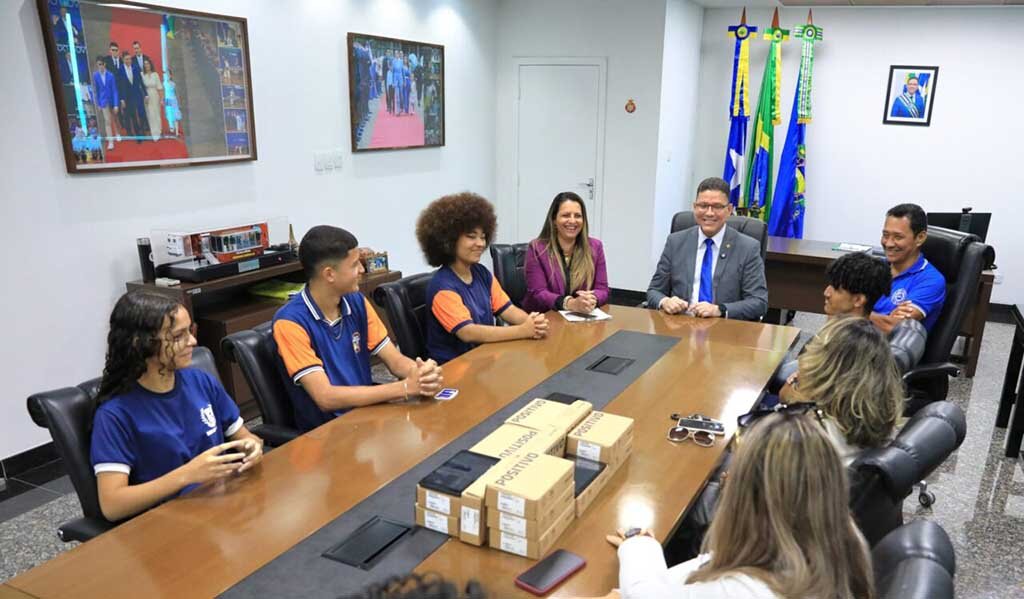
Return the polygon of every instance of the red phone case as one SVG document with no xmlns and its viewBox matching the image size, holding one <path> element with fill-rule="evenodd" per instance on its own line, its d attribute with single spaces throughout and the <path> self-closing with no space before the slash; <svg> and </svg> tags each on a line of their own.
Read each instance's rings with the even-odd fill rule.
<svg viewBox="0 0 1024 599">
<path fill-rule="evenodd" d="M 541 589 L 536 588 L 524 582 L 520 579 L 521 575 L 514 580 L 516 586 L 538 596 L 543 596 L 547 594 L 553 589 L 559 585 L 572 575 L 580 570 L 586 565 L 586 561 L 581 556 L 576 556 L 580 560 L 577 566 L 566 571 L 563 575 L 553 582 L 547 588 Z M 537 565 L 535 564 L 531 569 Z"/>
</svg>

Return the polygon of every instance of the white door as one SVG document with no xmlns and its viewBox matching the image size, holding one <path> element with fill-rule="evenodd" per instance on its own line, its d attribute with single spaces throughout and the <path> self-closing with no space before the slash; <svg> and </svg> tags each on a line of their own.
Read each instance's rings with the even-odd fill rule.
<svg viewBox="0 0 1024 599">
<path fill-rule="evenodd" d="M 554 59 L 529 61 L 523 58 L 518 65 L 518 97 L 516 108 L 517 242 L 524 242 L 537 237 L 552 199 L 560 191 L 576 192 L 586 203 L 590 232 L 595 237 L 601 237 L 601 167 L 603 160 L 604 66 L 602 59 Z"/>
</svg>

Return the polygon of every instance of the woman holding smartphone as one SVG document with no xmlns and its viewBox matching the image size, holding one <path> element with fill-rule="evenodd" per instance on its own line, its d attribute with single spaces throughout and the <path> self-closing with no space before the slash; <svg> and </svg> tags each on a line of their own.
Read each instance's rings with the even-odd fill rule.
<svg viewBox="0 0 1024 599">
<path fill-rule="evenodd" d="M 618 547 L 620 588 L 608 597 L 643 598 L 743 597 L 753 599 L 776 599 L 799 597 L 859 599 L 875 597 L 872 566 L 866 543 L 849 513 L 847 473 L 823 423 L 823 414 L 812 404 L 794 404 L 751 423 L 738 439 L 738 446 L 717 513 L 698 557 L 668 569 L 659 542 L 647 531 L 634 529 L 609 536 L 608 541 Z"/>
<path fill-rule="evenodd" d="M 236 406 L 217 379 L 201 370 L 189 367 L 196 342 L 194 325 L 185 306 L 165 297 L 143 292 L 131 292 L 120 297 L 111 315 L 106 361 L 99 393 L 101 403 L 94 417 L 91 446 L 91 461 L 96 475 L 100 507 L 107 520 L 115 521 L 130 517 L 203 483 L 232 476 L 252 468 L 262 458 L 262 440 L 247 430 Z"/>
</svg>

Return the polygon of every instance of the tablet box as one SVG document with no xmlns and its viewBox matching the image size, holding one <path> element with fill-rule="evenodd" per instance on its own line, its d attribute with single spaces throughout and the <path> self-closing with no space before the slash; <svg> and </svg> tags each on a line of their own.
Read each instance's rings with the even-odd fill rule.
<svg viewBox="0 0 1024 599">
<path fill-rule="evenodd" d="M 495 458 L 502 459 L 534 451 L 562 457 L 564 451 L 564 438 L 555 434 L 552 429 L 540 430 L 512 424 L 503 424 L 471 448 L 470 451 Z"/>
<path fill-rule="evenodd" d="M 608 465 L 575 456 L 574 460 L 575 466 L 575 511 L 576 517 L 580 517 L 593 502 L 617 471 L 624 460 L 612 465 Z"/>
<path fill-rule="evenodd" d="M 459 517 L 461 497 L 464 490 L 500 461 L 496 458 L 463 450 L 457 453 L 418 482 L 416 503 L 425 508 L 442 514 L 446 516 Z"/>
<path fill-rule="evenodd" d="M 594 411 L 589 414 L 578 426 L 568 433 L 566 448 L 567 454 L 609 464 L 617 464 L 623 460 L 627 452 L 627 446 L 631 447 L 634 423 L 633 419 L 604 412 Z"/>
<path fill-rule="evenodd" d="M 415 507 L 416 515 L 416 523 L 425 528 L 451 536 L 459 537 L 459 518 L 456 516 L 448 516 L 424 508 L 417 504 Z"/>
<path fill-rule="evenodd" d="M 460 501 L 460 530 L 459 537 L 462 541 L 475 546 L 483 546 L 487 541 L 486 507 L 485 502 L 487 482 L 505 472 L 518 459 L 518 455 L 500 461 L 475 481 L 463 491 Z"/>
<path fill-rule="evenodd" d="M 579 400 L 567 405 L 554 401 L 539 398 L 532 401 L 519 411 L 508 418 L 505 422 L 539 430 L 549 430 L 553 428 L 556 435 L 563 437 L 586 417 L 592 410 L 592 404 L 583 400 Z"/>
<path fill-rule="evenodd" d="M 541 535 L 540 539 L 535 541 L 524 537 L 504 532 L 496 528 L 489 529 L 489 545 L 500 550 L 532 559 L 538 559 L 549 551 L 573 521 L 575 516 L 574 507 L 571 503 L 564 512 L 548 530 Z"/>
<path fill-rule="evenodd" d="M 535 519 L 527 519 L 494 509 L 487 511 L 487 529 L 496 529 L 532 540 L 539 540 L 543 533 L 549 529 L 564 512 L 567 506 L 574 504 L 575 499 L 573 489 L 567 489 L 561 497 L 552 505 L 550 509 Z"/>
<path fill-rule="evenodd" d="M 461 496 L 456 496 L 425 488 L 417 484 L 416 491 L 416 504 L 428 510 L 447 516 L 458 516 L 460 512 L 461 502 Z"/>
<path fill-rule="evenodd" d="M 536 519 L 549 510 L 565 494 L 565 488 L 573 488 L 573 463 L 565 459 L 536 452 L 529 452 L 518 457 L 494 476 L 488 478 L 486 494 L 486 505 L 488 510 L 494 509 L 527 519 Z"/>
</svg>

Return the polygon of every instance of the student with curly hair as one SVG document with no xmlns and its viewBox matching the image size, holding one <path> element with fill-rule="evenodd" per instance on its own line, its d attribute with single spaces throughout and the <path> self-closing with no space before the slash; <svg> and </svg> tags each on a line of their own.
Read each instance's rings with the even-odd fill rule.
<svg viewBox="0 0 1024 599">
<path fill-rule="evenodd" d="M 427 351 L 431 358 L 443 363 L 468 351 L 478 344 L 519 339 L 543 339 L 548 333 L 548 321 L 544 315 L 536 312 L 527 313 L 513 305 L 499 283 L 487 269 L 478 262 L 495 233 L 496 219 L 492 205 L 484 198 L 474 193 L 465 192 L 442 197 L 431 203 L 421 214 L 417 223 L 416 234 L 428 264 L 438 267 L 427 289 L 426 302 L 429 307 L 427 329 Z M 495 326 L 496 315 L 513 326 L 503 327 Z"/>
<path fill-rule="evenodd" d="M 105 366 L 99 393 L 101 403 L 94 417 L 91 444 L 91 461 L 96 475 L 99 503 L 104 516 L 111 522 L 127 518 L 203 483 L 232 476 L 252 468 L 262 458 L 262 440 L 247 430 L 237 407 L 216 378 L 190 365 L 196 334 L 188 312 L 181 304 L 160 295 L 133 291 L 120 297 L 111 314 Z"/>
</svg>

